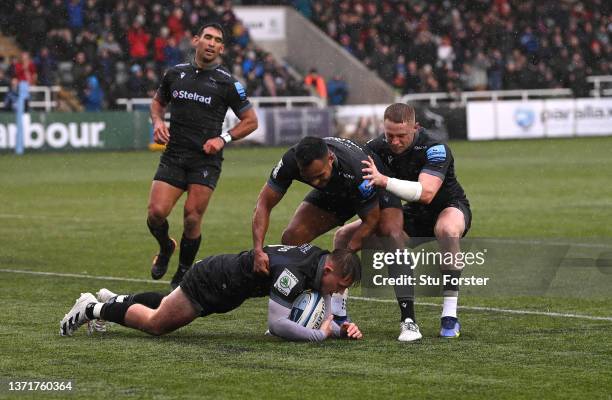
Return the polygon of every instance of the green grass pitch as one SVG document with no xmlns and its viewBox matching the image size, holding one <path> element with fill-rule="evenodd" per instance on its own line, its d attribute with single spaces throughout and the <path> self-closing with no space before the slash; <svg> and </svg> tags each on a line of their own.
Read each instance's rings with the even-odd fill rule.
<svg viewBox="0 0 612 400">
<path fill-rule="evenodd" d="M 460 305 L 608 317 L 601 320 L 537 314 L 513 314 L 492 310 L 459 309 L 464 332 L 459 340 L 445 341 L 437 338 L 440 308 L 422 304 L 416 308 L 424 339 L 412 345 L 395 341 L 399 330 L 396 304 L 356 300 L 348 302 L 351 316 L 362 328 L 365 340 L 354 342 L 330 340 L 321 344 L 288 343 L 263 336 L 266 326 L 266 299 L 250 300 L 234 312 L 203 319 L 160 339 L 115 325 L 106 333 L 88 337 L 84 328 L 70 338 L 58 337 L 59 321 L 81 292 L 107 287 L 119 293 L 168 289 L 160 283 L 6 272 L 12 270 L 142 279 L 147 279 L 155 245 L 144 224 L 148 192 L 159 155 L 148 152 L 33 154 L 22 156 L 0 155 L 0 374 L 0 398 L 190 398 L 359 398 L 612 398 L 612 318 L 611 295 L 588 298 L 554 297 L 460 298 Z M 612 241 L 612 137 L 568 140 L 452 143 L 458 176 L 472 203 L 474 218 L 470 237 L 590 238 Z M 198 257 L 251 248 L 251 215 L 258 192 L 284 148 L 238 148 L 227 151 L 220 183 L 203 221 L 204 238 Z M 296 182 L 274 212 L 266 242 L 275 243 L 308 187 Z M 74 380 L 73 393 L 8 393 L 6 380 Z M 182 200 L 170 218 L 172 236 L 180 238 Z M 323 247 L 331 247 L 331 233 L 315 242 Z M 431 298 L 422 301 L 439 303 L 441 299 Z"/>
</svg>

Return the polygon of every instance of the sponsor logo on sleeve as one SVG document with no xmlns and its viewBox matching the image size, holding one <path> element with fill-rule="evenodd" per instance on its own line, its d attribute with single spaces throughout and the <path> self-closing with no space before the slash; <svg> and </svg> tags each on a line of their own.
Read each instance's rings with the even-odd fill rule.
<svg viewBox="0 0 612 400">
<path fill-rule="evenodd" d="M 281 293 L 286 296 L 288 296 L 293 288 L 298 282 L 298 278 L 286 268 L 284 270 L 275 282 L 274 287 Z"/>
<path fill-rule="evenodd" d="M 234 81 L 234 85 L 238 94 L 239 94 L 240 100 L 245 100 L 247 97 L 245 88 L 243 87 L 241 83 L 236 81 L 235 83 Z"/>
<path fill-rule="evenodd" d="M 281 159 L 273 170 L 272 173 L 272 177 L 273 179 L 277 179 L 278 171 L 279 173 L 280 168 L 282 168 L 283 164 L 282 159 Z"/>
<path fill-rule="evenodd" d="M 426 153 L 428 161 L 431 162 L 437 163 L 438 162 L 444 162 L 446 159 L 446 150 L 444 146 L 445 145 L 437 145 L 428 149 Z"/>
<path fill-rule="evenodd" d="M 374 186 L 367 186 L 369 182 L 369 180 L 364 180 L 358 187 L 361 194 L 363 198 L 367 198 L 371 196 L 373 194 L 375 190 Z"/>
</svg>

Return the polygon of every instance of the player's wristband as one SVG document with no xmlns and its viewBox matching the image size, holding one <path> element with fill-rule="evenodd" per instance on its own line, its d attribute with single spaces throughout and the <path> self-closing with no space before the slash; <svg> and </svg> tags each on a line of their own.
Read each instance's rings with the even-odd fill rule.
<svg viewBox="0 0 612 400">
<path fill-rule="evenodd" d="M 422 187 L 421 183 L 393 178 L 388 178 L 386 188 L 386 190 L 399 197 L 405 200 L 410 201 L 417 201 L 420 199 L 422 191 Z"/>
<path fill-rule="evenodd" d="M 221 134 L 220 136 L 226 144 L 230 143 L 233 139 L 229 131 Z"/>
</svg>

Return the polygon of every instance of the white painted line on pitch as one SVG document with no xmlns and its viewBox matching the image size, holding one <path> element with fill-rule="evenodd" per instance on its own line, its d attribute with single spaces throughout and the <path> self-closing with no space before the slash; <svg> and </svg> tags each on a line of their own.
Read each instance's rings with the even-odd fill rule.
<svg viewBox="0 0 612 400">
<path fill-rule="evenodd" d="M 12 214 L 0 214 L 0 219 L 20 219 L 24 220 L 28 219 L 39 220 L 59 220 L 79 223 L 88 222 L 103 222 L 112 221 L 112 219 L 104 218 L 84 218 L 72 216 L 64 216 L 34 215 Z M 143 220 L 140 218 L 133 217 L 131 218 L 121 218 L 121 221 L 138 221 Z"/>
<path fill-rule="evenodd" d="M 81 274 L 63 273 L 9 269 L 0 269 L 0 272 L 44 276 L 66 277 L 73 278 L 82 278 L 103 280 L 161 284 L 168 284 L 171 282 L 160 280 L 156 281 L 148 279 L 129 278 L 101 276 Z M 612 321 L 612 317 L 602 317 L 587 315 L 537 311 L 505 309 L 489 307 L 465 306 L 459 306 L 460 309 L 467 310 L 493 312 L 526 315 L 534 315 L 569 318 L 575 318 L 593 320 Z M 396 300 L 388 299 L 380 299 L 357 296 L 349 296 L 350 299 L 372 302 L 387 303 L 396 303 Z M 417 302 L 415 304 L 423 306 L 440 307 L 441 304 Z"/>
<path fill-rule="evenodd" d="M 0 272 L 14 273 L 35 275 L 44 276 L 71 277 L 69 278 L 84 278 L 93 279 L 114 281 L 137 282 L 142 283 L 165 284 L 170 284 L 170 281 L 155 280 L 147 279 L 129 278 L 117 277 L 101 276 L 81 274 L 63 273 L 48 272 L 38 271 L 20 270 L 12 269 L 0 269 Z"/>
<path fill-rule="evenodd" d="M 489 307 L 467 306 L 460 306 L 457 308 L 465 310 L 482 311 L 513 314 L 530 315 L 535 315 L 556 317 L 573 318 L 592 320 L 612 321 L 612 317 L 603 317 L 587 315 L 538 311 L 505 309 Z M 348 296 L 351 299 L 374 302 L 391 303 L 397 303 L 397 300 L 387 299 L 379 299 L 356 296 Z M 415 304 L 424 306 L 441 307 L 441 304 L 417 302 Z"/>
<path fill-rule="evenodd" d="M 465 240 L 472 240 L 476 243 L 483 242 L 489 242 L 503 244 L 514 244 L 537 245 L 547 245 L 568 246 L 572 246 L 588 248 L 611 248 L 612 244 L 600 243 L 575 243 L 571 242 L 561 241 L 542 239 L 537 240 L 535 239 L 523 239 L 501 238 L 468 238 Z"/>
</svg>

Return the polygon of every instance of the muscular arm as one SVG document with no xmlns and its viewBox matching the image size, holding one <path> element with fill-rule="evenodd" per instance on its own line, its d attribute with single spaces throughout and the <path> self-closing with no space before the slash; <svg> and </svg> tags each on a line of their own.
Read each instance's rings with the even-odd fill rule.
<svg viewBox="0 0 612 400">
<path fill-rule="evenodd" d="M 425 204 L 430 204 L 433 199 L 436 195 L 442 185 L 443 181 L 439 177 L 421 172 L 418 177 L 419 182 L 422 186 L 422 190 L 419 202 Z"/>
<path fill-rule="evenodd" d="M 419 174 L 418 182 L 397 179 L 388 177 L 379 172 L 371 157 L 369 161 L 362 161 L 367 166 L 362 171 L 368 175 L 364 175 L 364 179 L 370 180 L 370 185 L 373 185 L 384 188 L 393 194 L 407 201 L 416 201 L 425 204 L 429 204 L 433 199 L 442 185 L 443 180 L 436 176 L 423 172 Z"/>
<path fill-rule="evenodd" d="M 364 215 L 360 215 L 362 222 L 358 228 L 355 231 L 348 244 L 348 248 L 353 251 L 357 251 L 361 249 L 363 240 L 367 237 L 374 233 L 374 231 L 378 223 L 380 216 L 380 209 L 377 203 Z"/>
<path fill-rule="evenodd" d="M 241 120 L 234 127 L 230 129 L 233 140 L 238 140 L 243 138 L 247 136 L 255 130 L 258 126 L 258 121 L 256 113 L 253 107 L 251 107 L 240 114 L 238 117 Z"/>
<path fill-rule="evenodd" d="M 264 240 L 268 229 L 271 211 L 278 203 L 284 195 L 275 191 L 266 183 L 259 194 L 252 219 L 252 234 L 254 254 L 254 260 L 253 271 L 259 274 L 269 274 L 269 259 L 267 254 L 263 250 Z"/>
<path fill-rule="evenodd" d="M 154 133 L 154 142 L 161 144 L 166 144 L 168 141 L 170 136 L 169 131 L 165 123 L 164 118 L 166 110 L 166 106 L 155 96 L 152 100 L 150 108 L 150 114 L 153 125 Z"/>
<path fill-rule="evenodd" d="M 278 203 L 282 198 L 284 194 L 275 191 L 266 183 L 261 190 L 257 200 L 252 220 L 253 249 L 260 250 L 262 249 L 266 233 L 268 229 L 271 211 Z"/>
</svg>

